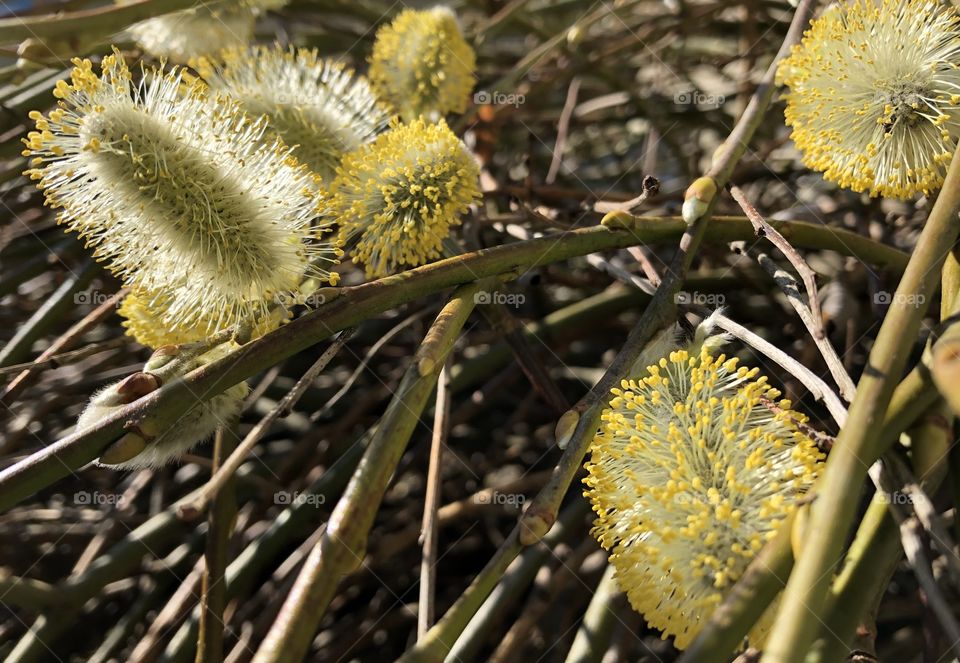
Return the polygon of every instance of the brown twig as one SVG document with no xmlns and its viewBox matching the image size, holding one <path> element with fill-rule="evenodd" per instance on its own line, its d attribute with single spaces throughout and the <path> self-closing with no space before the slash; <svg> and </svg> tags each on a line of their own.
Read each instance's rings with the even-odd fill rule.
<svg viewBox="0 0 960 663">
<path fill-rule="evenodd" d="M 580 77 L 573 77 L 569 85 L 566 98 L 558 121 L 557 136 L 549 169 L 544 181 L 548 185 L 552 185 L 555 181 L 561 165 L 571 118 L 576 105 L 581 82 Z"/>
<path fill-rule="evenodd" d="M 194 519 L 207 508 L 240 467 L 250 452 L 277 419 L 290 413 L 299 399 L 355 332 L 355 328 L 344 330 L 304 374 L 282 400 L 263 417 L 250 431 L 200 490 L 192 502 L 181 504 L 180 515 L 188 520 Z"/>
<path fill-rule="evenodd" d="M 428 469 L 426 479 L 426 488 L 421 533 L 422 556 L 420 578 L 420 598 L 418 612 L 417 632 L 418 638 L 422 637 L 433 623 L 435 612 L 435 596 L 436 568 L 439 530 L 438 515 L 441 490 L 441 466 L 444 448 L 449 431 L 449 424 L 451 404 L 450 399 L 450 379 L 449 375 L 451 363 L 448 359 L 438 378 Z"/>
</svg>

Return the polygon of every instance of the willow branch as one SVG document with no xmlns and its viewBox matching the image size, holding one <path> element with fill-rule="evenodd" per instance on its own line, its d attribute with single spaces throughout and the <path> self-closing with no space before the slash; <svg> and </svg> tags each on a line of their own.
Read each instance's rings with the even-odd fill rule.
<svg viewBox="0 0 960 663">
<path fill-rule="evenodd" d="M 360 566 L 366 553 L 367 538 L 388 483 L 418 423 L 445 361 L 475 305 L 475 295 L 483 284 L 479 282 L 459 287 L 429 330 L 421 351 L 406 372 L 345 492 L 334 509 L 318 544 L 313 548 L 270 630 L 253 659 L 253 663 L 298 663 L 305 657 L 316 630 L 343 576 Z M 423 370 L 428 362 L 430 370 Z"/>
<path fill-rule="evenodd" d="M 871 462 L 868 457 L 876 437 L 873 431 L 891 401 L 896 381 L 903 371 L 911 345 L 907 340 L 916 340 L 924 310 L 912 302 L 930 300 L 936 289 L 940 270 L 960 230 L 960 159 L 954 158 L 948 171 L 943 189 L 931 212 L 873 347 L 850 409 L 847 425 L 841 430 L 818 485 L 803 550 L 789 582 L 763 658 L 763 663 L 800 663 L 817 635 L 818 620 L 823 614 L 833 566 L 839 561 L 847 534 L 856 515 L 857 499 Z"/>
<path fill-rule="evenodd" d="M 0 473 L 0 510 L 6 509 L 97 458 L 102 450 L 122 434 L 127 423 L 135 425 L 148 415 L 159 418 L 174 417 L 201 399 L 207 399 L 350 326 L 428 294 L 488 276 L 507 274 L 603 250 L 623 248 L 636 244 L 668 241 L 682 235 L 687 225 L 678 217 L 618 217 L 619 228 L 601 226 L 582 229 L 457 256 L 365 284 L 336 290 L 340 295 L 322 307 L 241 348 L 233 354 L 166 385 L 92 427 L 67 436 Z M 899 268 L 906 264 L 907 255 L 857 234 L 802 222 L 784 222 L 777 227 L 799 247 L 834 250 L 867 262 Z M 750 222 L 742 217 L 717 217 L 708 226 L 706 237 L 723 243 L 754 236 Z"/>
</svg>

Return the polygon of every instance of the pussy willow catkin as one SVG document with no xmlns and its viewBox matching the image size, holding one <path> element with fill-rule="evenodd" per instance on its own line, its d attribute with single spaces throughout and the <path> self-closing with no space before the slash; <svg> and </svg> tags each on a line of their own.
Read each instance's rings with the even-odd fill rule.
<svg viewBox="0 0 960 663">
<path fill-rule="evenodd" d="M 387 111 L 381 106 L 365 78 L 335 62 L 318 57 L 317 51 L 306 49 L 292 50 L 276 45 L 227 49 L 214 59 L 202 59 L 197 64 L 198 70 L 211 87 L 236 99 L 250 115 L 267 115 L 272 129 L 279 133 L 288 145 L 295 146 L 296 157 L 325 179 L 332 179 L 343 155 L 372 140 L 388 123 Z"/>
<path fill-rule="evenodd" d="M 678 349 L 648 368 L 640 378 L 623 380 L 602 415 L 603 427 L 592 443 L 585 490 L 597 515 L 593 532 L 604 548 L 610 551 L 618 582 L 635 609 L 666 636 L 674 636 L 677 648 L 686 647 L 762 547 L 814 482 L 822 455 L 798 425 L 806 419 L 791 410 L 789 401 L 774 402 L 779 395 L 756 370 L 736 366 L 738 360 L 712 356 L 705 346 L 696 356 Z M 751 646 L 761 646 L 770 624 L 769 613 L 750 631 Z"/>
<path fill-rule="evenodd" d="M 464 113 L 473 87 L 476 64 L 474 51 L 465 40 L 453 12 L 444 6 L 426 10 L 405 9 L 389 24 L 378 30 L 370 60 L 369 76 L 378 94 L 390 103 L 406 121 L 422 116 L 435 120 L 448 113 Z"/>
<path fill-rule="evenodd" d="M 201 341 L 209 335 L 207 330 L 212 326 L 212 322 L 201 317 L 193 326 L 178 325 L 171 328 L 164 320 L 165 314 L 174 300 L 168 295 L 138 291 L 129 294 L 123 301 L 117 312 L 123 320 L 122 324 L 127 334 L 141 344 L 154 349 L 169 345 L 177 345 Z M 278 306 L 267 315 L 255 321 L 250 330 L 250 338 L 257 338 L 277 328 L 290 317 L 290 311 Z"/>
<path fill-rule="evenodd" d="M 248 384 L 242 382 L 227 389 L 219 394 L 167 419 L 160 419 L 153 413 L 140 421 L 137 426 L 105 450 L 98 461 L 102 465 L 120 469 L 136 469 L 150 467 L 160 467 L 174 461 L 196 445 L 210 437 L 218 426 L 230 426 L 241 411 L 243 400 L 249 392 Z M 195 354 L 193 346 L 168 346 L 157 351 L 145 364 L 143 370 L 105 388 L 94 395 L 78 419 L 77 430 L 91 426 L 171 380 L 222 357 L 239 346 L 229 343 L 199 354 Z"/>
<path fill-rule="evenodd" d="M 779 80 L 788 86 L 786 120 L 806 165 L 823 172 L 825 178 L 844 187 L 878 196 L 906 199 L 918 193 L 930 193 L 941 186 L 960 133 L 960 20 L 954 7 L 930 0 L 855 0 L 830 7 L 812 25 L 790 56 L 782 61 L 778 71 Z"/>
<path fill-rule="evenodd" d="M 449 234 L 451 227 L 460 223 L 459 217 L 479 195 L 479 169 L 469 151 L 444 122 L 432 123 L 420 119 L 407 124 L 396 124 L 374 141 L 345 156 L 331 190 L 330 207 L 340 226 L 340 242 L 355 241 L 352 258 L 366 266 L 367 276 L 383 276 L 401 267 L 421 265 L 440 256 L 443 241 Z"/>
<path fill-rule="evenodd" d="M 37 128 L 25 141 L 32 168 L 26 172 L 45 192 L 48 205 L 60 209 L 57 219 L 95 248 L 94 255 L 135 290 L 164 294 L 170 304 L 162 309 L 162 320 L 171 330 L 200 326 L 208 333 L 239 322 L 263 318 L 277 305 L 297 300 L 299 284 L 306 275 L 335 282 L 337 276 L 326 270 L 340 255 L 338 247 L 322 239 L 322 228 L 313 225 L 322 203 L 316 176 L 299 163 L 280 139 L 264 139 L 266 120 L 252 120 L 231 100 L 210 96 L 207 86 L 195 80 L 186 83 L 180 71 L 146 70 L 136 85 L 122 58 L 116 53 L 103 59 L 101 76 L 96 75 L 89 60 L 77 60 L 69 83 L 61 81 L 53 93 L 62 101 L 47 117 L 32 112 Z"/>
</svg>

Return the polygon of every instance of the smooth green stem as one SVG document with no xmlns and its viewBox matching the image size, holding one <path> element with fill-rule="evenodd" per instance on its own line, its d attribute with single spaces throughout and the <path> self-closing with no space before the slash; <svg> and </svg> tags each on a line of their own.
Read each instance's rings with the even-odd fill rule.
<svg viewBox="0 0 960 663">
<path fill-rule="evenodd" d="M 62 319 L 64 313 L 77 305 L 76 294 L 84 289 L 100 271 L 100 265 L 90 261 L 79 273 L 70 275 L 43 304 L 17 331 L 14 336 L 0 351 L 0 367 L 20 363 L 28 357 L 35 341 L 41 337 Z"/>
<path fill-rule="evenodd" d="M 475 294 L 488 283 L 483 281 L 459 287 L 429 330 L 418 357 L 407 370 L 344 494 L 338 502 L 318 543 L 309 554 L 275 621 L 253 659 L 253 663 L 299 663 L 306 655 L 315 632 L 343 576 L 359 567 L 366 553 L 367 539 L 384 493 L 435 386 L 441 369 L 475 304 Z M 423 359 L 433 359 L 426 371 Z"/>
<path fill-rule="evenodd" d="M 687 225 L 678 217 L 644 217 L 633 220 L 628 228 L 591 227 L 465 254 L 354 287 L 340 289 L 340 296 L 318 309 L 249 344 L 229 356 L 170 383 L 92 427 L 69 435 L 0 473 L 0 510 L 6 509 L 97 458 L 103 449 L 121 435 L 127 422 L 139 423 L 148 415 L 161 419 L 175 416 L 196 403 L 198 397 L 206 399 L 345 329 L 390 309 L 435 292 L 481 278 L 510 273 L 603 250 L 622 248 L 637 244 L 668 241 L 682 235 Z M 905 254 L 853 233 L 802 222 L 785 222 L 775 226 L 801 248 L 829 249 L 870 262 L 896 268 L 906 260 Z M 744 217 L 713 218 L 706 237 L 728 242 L 732 236 L 747 239 L 755 235 L 751 223 Z M 791 228 L 798 236 L 790 237 Z"/>
<path fill-rule="evenodd" d="M 564 663 L 599 663 L 608 650 L 614 629 L 618 619 L 616 612 L 616 598 L 623 595 L 615 581 L 615 567 L 608 564 L 585 613 L 580 627 Z"/>
<path fill-rule="evenodd" d="M 104 36 L 125 28 L 134 23 L 156 16 L 196 6 L 196 0 L 142 0 L 122 5 L 110 5 L 72 12 L 0 19 L 0 43 L 7 44 L 21 41 L 28 38 L 41 39 L 75 37 L 80 34 L 87 38 Z"/>
<path fill-rule="evenodd" d="M 895 385 L 905 366 L 912 342 L 917 336 L 925 308 L 914 304 L 931 300 L 937 288 L 940 270 L 958 235 L 960 204 L 960 159 L 954 158 L 948 171 L 944 187 L 929 216 L 870 353 L 867 365 L 858 385 L 847 423 L 840 432 L 818 485 L 803 548 L 784 594 L 783 601 L 761 661 L 765 663 L 798 663 L 803 660 L 817 634 L 831 580 L 832 570 L 841 558 L 845 539 L 855 517 L 858 500 L 871 460 L 866 458 L 875 437 L 875 431 L 889 405 Z"/>
</svg>

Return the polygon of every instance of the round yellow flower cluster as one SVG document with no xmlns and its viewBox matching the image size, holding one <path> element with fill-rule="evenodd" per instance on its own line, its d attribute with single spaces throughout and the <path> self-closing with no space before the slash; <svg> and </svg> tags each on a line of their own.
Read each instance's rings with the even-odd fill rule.
<svg viewBox="0 0 960 663">
<path fill-rule="evenodd" d="M 930 0 L 855 0 L 828 8 L 778 68 L 779 81 L 788 85 L 786 121 L 807 166 L 823 172 L 826 179 L 848 188 L 878 196 L 906 199 L 918 193 L 928 194 L 941 186 L 960 133 L 960 20 L 954 7 Z"/>
<path fill-rule="evenodd" d="M 823 456 L 799 426 L 806 418 L 790 409 L 789 401 L 776 401 L 780 394 L 756 370 L 738 366 L 737 358 L 715 357 L 703 348 L 697 356 L 678 349 L 648 368 L 643 378 L 624 380 L 602 415 L 603 427 L 592 443 L 585 491 L 597 515 L 593 533 L 605 549 L 610 550 L 616 576 L 634 608 L 682 649 L 691 641 L 762 546 L 771 537 L 815 479 Z M 751 633 L 751 645 L 761 646 L 770 619 L 763 618 Z"/>
<path fill-rule="evenodd" d="M 474 86 L 475 54 L 463 37 L 453 12 L 444 7 L 437 7 L 430 10 L 403 10 L 393 22 L 378 31 L 370 61 L 370 78 L 378 93 L 393 106 L 404 119 L 409 121 L 425 115 L 433 120 L 451 112 L 462 113 L 465 109 Z"/>
<path fill-rule="evenodd" d="M 472 155 L 444 122 L 430 123 L 421 118 L 407 124 L 396 124 L 372 143 L 345 156 L 333 185 L 330 203 L 333 213 L 340 221 L 340 242 L 356 240 L 353 258 L 365 265 L 368 276 L 383 276 L 402 266 L 417 266 L 440 256 L 442 243 L 452 226 L 459 223 L 459 216 L 478 195 L 478 167 Z"/>
</svg>

